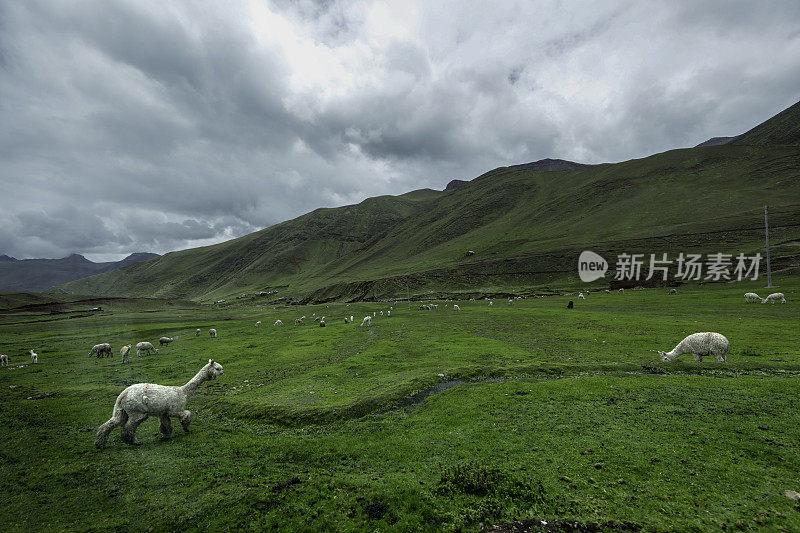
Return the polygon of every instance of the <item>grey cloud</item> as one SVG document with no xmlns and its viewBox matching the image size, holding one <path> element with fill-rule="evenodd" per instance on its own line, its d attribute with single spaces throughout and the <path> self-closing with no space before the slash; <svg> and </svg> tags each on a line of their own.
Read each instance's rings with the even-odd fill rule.
<svg viewBox="0 0 800 533">
<path fill-rule="evenodd" d="M 616 161 L 697 143 L 711 136 L 738 134 L 797 100 L 800 83 L 800 7 L 794 2 L 775 2 L 769 10 L 746 2 L 673 2 L 654 5 L 611 0 L 592 4 L 592 10 L 555 0 L 532 4 L 497 1 L 490 9 L 468 9 L 461 2 L 409 3 L 409 30 L 386 39 L 370 19 L 371 1 L 277 1 L 264 4 L 272 13 L 267 27 L 253 27 L 249 1 L 235 0 L 221 5 L 137 0 L 86 0 L 67 4 L 32 0 L 0 3 L 0 124 L 0 183 L 7 194 L 0 198 L 0 252 L 22 257 L 84 253 L 107 258 L 136 251 L 162 252 L 229 239 L 312 210 L 425 187 L 442 188 L 451 178 L 470 179 L 494 167 L 554 156 L 588 162 Z"/>
</svg>

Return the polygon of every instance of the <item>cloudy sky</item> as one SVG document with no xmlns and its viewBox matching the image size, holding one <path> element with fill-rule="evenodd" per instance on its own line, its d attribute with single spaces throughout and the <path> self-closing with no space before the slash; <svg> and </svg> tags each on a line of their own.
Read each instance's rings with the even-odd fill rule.
<svg viewBox="0 0 800 533">
<path fill-rule="evenodd" d="M 339 206 L 382 194 L 397 194 L 424 187 L 442 189 L 451 178 L 470 179 L 495 167 L 554 157 L 586 162 L 620 161 L 674 148 L 691 146 L 713 136 L 739 134 L 800 99 L 800 3 L 796 1 L 504 1 L 326 1 L 0 0 L 0 252 L 19 258 L 60 257 L 76 251 L 94 260 L 115 260 L 135 251 L 163 252 L 224 241 L 324 206 Z"/>
</svg>

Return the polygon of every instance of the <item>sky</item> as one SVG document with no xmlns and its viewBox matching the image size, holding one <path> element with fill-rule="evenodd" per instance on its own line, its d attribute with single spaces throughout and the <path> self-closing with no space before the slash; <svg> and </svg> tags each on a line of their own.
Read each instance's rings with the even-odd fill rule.
<svg viewBox="0 0 800 533">
<path fill-rule="evenodd" d="M 589 163 L 621 161 L 697 144 L 711 137 L 741 134 L 800 99 L 800 1 L 461 1 L 161 0 L 0 0 L 0 252 L 17 258 L 62 257 L 76 252 L 96 261 L 118 260 L 133 252 L 166 252 L 225 241 L 320 208 L 357 203 L 369 197 L 426 188 L 443 189 L 451 179 L 471 179 L 493 168 L 551 157 Z"/>
</svg>

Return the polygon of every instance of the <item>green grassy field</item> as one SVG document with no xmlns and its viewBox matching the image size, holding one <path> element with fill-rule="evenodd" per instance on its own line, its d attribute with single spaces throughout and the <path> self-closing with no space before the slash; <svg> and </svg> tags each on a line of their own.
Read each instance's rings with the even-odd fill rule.
<svg viewBox="0 0 800 533">
<path fill-rule="evenodd" d="M 273 309 L 247 300 L 213 307 L 149 300 L 105 302 L 102 314 L 8 310 L 0 313 L 0 352 L 10 354 L 10 367 L 0 369 L 1 530 L 168 529 L 474 531 L 485 525 L 526 518 L 566 518 L 645 531 L 789 530 L 800 530 L 800 505 L 784 496 L 784 490 L 800 490 L 800 327 L 800 280 L 776 278 L 788 304 L 745 304 L 742 294 L 750 289 L 766 295 L 762 281 L 682 287 L 671 297 L 663 289 L 591 294 L 585 302 L 566 295 L 520 300 L 511 306 L 502 298 L 489 307 L 485 301 L 441 302 L 437 310 L 418 310 L 419 303 L 345 303 Z M 187 405 L 195 414 L 190 434 L 177 425 L 171 441 L 156 438 L 157 420 L 149 419 L 139 427 L 140 447 L 121 444 L 117 428 L 104 449 L 93 448 L 95 430 L 110 417 L 115 397 L 130 383 L 184 384 L 211 357 L 226 369 L 220 379 L 204 384 Z M 655 350 L 669 350 L 688 333 L 711 330 L 725 334 L 732 343 L 727 364 L 683 356 L 673 363 L 660 363 Z M 156 341 L 162 334 L 178 337 L 158 354 L 122 365 L 118 351 L 125 342 Z M 93 343 L 111 342 L 116 357 L 102 360 L 86 357 Z M 24 297 L 6 297 L 5 308 L 26 304 Z M 363 316 L 377 312 L 371 327 L 358 327 Z M 312 315 L 326 315 L 327 328 L 312 323 Z M 40 355 L 36 366 L 25 353 L 33 347 Z M 358 324 L 343 324 L 344 315 L 354 315 Z M 208 338 L 208 327 L 217 328 L 219 339 Z M 304 314 L 306 326 L 291 325 Z M 379 316 L 393 306 L 392 317 Z"/>
</svg>

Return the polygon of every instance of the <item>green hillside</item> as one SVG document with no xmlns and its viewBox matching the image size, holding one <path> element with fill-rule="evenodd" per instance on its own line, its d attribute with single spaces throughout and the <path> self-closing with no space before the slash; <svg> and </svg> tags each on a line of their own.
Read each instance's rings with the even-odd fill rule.
<svg viewBox="0 0 800 533">
<path fill-rule="evenodd" d="M 739 136 L 731 142 L 731 144 L 746 145 L 800 145 L 800 101 L 775 116 L 769 120 L 761 124 Z"/>
<path fill-rule="evenodd" d="M 514 292 L 531 287 L 577 284 L 576 260 L 581 250 L 592 249 L 614 262 L 616 252 L 664 253 L 697 252 L 754 253 L 763 249 L 763 207 L 770 205 L 774 271 L 800 265 L 800 147 L 784 142 L 800 122 L 797 104 L 729 144 L 676 150 L 625 162 L 558 172 L 531 170 L 520 166 L 497 168 L 451 191 L 420 190 L 402 195 L 371 198 L 357 205 L 317 210 L 297 218 L 219 245 L 168 253 L 160 258 L 62 285 L 59 289 L 70 293 L 134 297 L 225 298 L 247 292 L 270 290 L 296 300 L 363 299 L 450 292 L 469 294 Z"/>
</svg>

